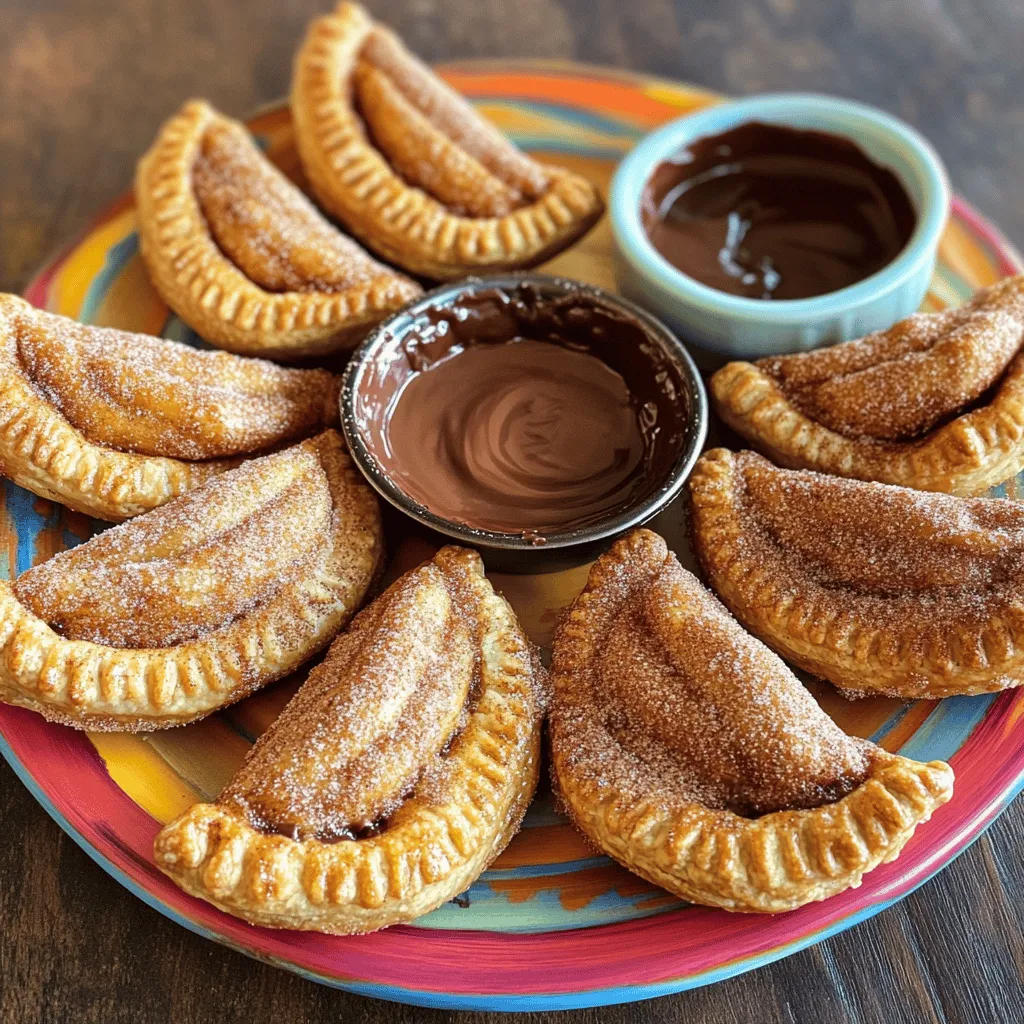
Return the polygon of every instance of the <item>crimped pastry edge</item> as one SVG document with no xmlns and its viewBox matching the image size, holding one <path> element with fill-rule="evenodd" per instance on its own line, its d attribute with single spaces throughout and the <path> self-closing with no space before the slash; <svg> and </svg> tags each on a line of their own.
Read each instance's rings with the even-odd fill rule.
<svg viewBox="0 0 1024 1024">
<path fill-rule="evenodd" d="M 63 504 L 75 510 L 108 521 L 120 521 L 159 506 L 237 464 L 238 460 L 214 460 L 199 462 L 121 452 L 90 442 L 41 396 L 25 374 L 17 357 L 12 314 L 32 315 L 33 307 L 15 296 L 0 296 L 0 468 L 5 476 L 38 495 Z"/>
<path fill-rule="evenodd" d="M 627 800 L 613 790 L 586 781 L 565 770 L 557 751 L 552 762 L 563 801 L 574 823 L 590 841 L 629 870 L 686 900 L 731 911 L 773 913 L 791 910 L 859 886 L 865 873 L 896 858 L 917 827 L 951 797 L 953 772 L 944 762 L 920 763 L 888 754 L 864 783 L 837 803 L 802 811 L 780 811 L 753 820 L 691 804 Z"/>
<path fill-rule="evenodd" d="M 1024 352 L 1012 359 L 991 402 L 960 416 L 916 440 L 905 443 L 846 438 L 799 412 L 772 378 L 753 363 L 731 362 L 712 375 L 710 386 L 715 408 L 722 419 L 756 448 L 782 466 L 965 496 L 978 496 L 1024 469 Z"/>
<path fill-rule="evenodd" d="M 953 771 L 945 762 L 921 763 L 879 750 L 870 777 L 841 800 L 812 809 L 779 811 L 751 819 L 659 793 L 639 801 L 617 789 L 602 770 L 601 751 L 592 749 L 574 726 L 573 681 L 557 649 L 552 670 L 554 694 L 550 723 L 553 780 L 571 820 L 590 842 L 634 873 L 687 900 L 732 911 L 773 913 L 790 910 L 860 885 L 865 872 L 895 859 L 916 828 L 952 796 Z M 588 645 L 591 593 L 602 577 L 593 577 L 564 620 L 556 642 L 564 650 Z"/>
<path fill-rule="evenodd" d="M 696 554 L 714 590 L 741 623 L 778 653 L 799 667 L 851 693 L 872 692 L 902 698 L 936 698 L 992 692 L 1024 684 L 1024 606 L 1014 618 L 996 617 L 982 629 L 970 629 L 953 620 L 942 623 L 942 650 L 932 644 L 914 645 L 918 632 L 892 615 L 882 622 L 857 620 L 854 594 L 809 583 L 806 595 L 783 594 L 763 565 L 743 556 L 743 523 L 736 501 L 734 453 L 718 448 L 703 454 L 690 479 L 691 503 L 691 530 Z M 909 652 L 920 649 L 909 664 Z"/>
<path fill-rule="evenodd" d="M 122 649 L 86 641 L 66 640 L 18 601 L 9 581 L 0 581 L 0 701 L 32 709 L 51 721 L 94 731 L 151 731 L 195 721 L 288 674 L 325 646 L 354 612 L 379 571 L 383 553 L 379 508 L 374 497 L 351 463 L 338 433 L 332 430 L 300 444 L 317 448 L 322 460 L 335 463 L 335 469 L 324 466 L 333 495 L 359 496 L 359 505 L 353 517 L 334 516 L 334 548 L 314 576 L 281 589 L 267 602 L 203 638 L 166 648 Z M 350 559 L 354 550 L 362 552 L 359 578 L 347 579 L 339 575 L 342 549 Z"/>
<path fill-rule="evenodd" d="M 164 124 L 153 144 L 137 165 L 135 188 L 141 250 L 155 288 L 168 304 L 207 341 L 235 353 L 288 360 L 352 348 L 368 328 L 422 292 L 413 281 L 387 267 L 379 277 L 338 292 L 269 292 L 250 280 L 220 250 L 210 232 L 193 190 L 191 172 L 204 131 L 215 122 L 235 124 L 202 100 L 192 100 Z"/>
<path fill-rule="evenodd" d="M 443 801 L 435 802 L 415 794 L 406 800 L 380 836 L 329 843 L 313 840 L 299 841 L 255 830 L 237 814 L 217 804 L 196 804 L 158 834 L 153 848 L 156 865 L 186 891 L 252 923 L 264 926 L 339 934 L 365 933 L 419 917 L 459 894 L 473 882 L 517 832 L 538 782 L 542 710 L 532 681 L 537 668 L 523 644 L 507 640 L 522 634 L 510 608 L 481 575 L 476 585 L 486 587 L 489 628 L 483 644 L 481 695 L 468 723 L 445 756 L 452 766 Z"/>
<path fill-rule="evenodd" d="M 546 260 L 581 237 L 600 217 L 605 206 L 596 187 L 588 179 L 564 169 L 545 166 L 552 185 L 539 199 L 505 216 L 488 219 L 456 216 L 421 189 L 407 184 L 368 141 L 348 99 L 349 78 L 358 52 L 373 24 L 366 12 L 354 5 L 341 2 L 334 12 L 312 21 L 295 62 L 291 102 L 298 149 L 309 181 L 321 204 L 380 256 L 414 273 L 438 280 L 453 280 L 469 274 L 528 268 Z"/>
</svg>

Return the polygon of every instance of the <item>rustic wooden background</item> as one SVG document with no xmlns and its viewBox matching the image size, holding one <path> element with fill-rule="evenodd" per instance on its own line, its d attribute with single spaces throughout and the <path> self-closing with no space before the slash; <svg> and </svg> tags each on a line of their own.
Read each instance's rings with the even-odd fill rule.
<svg viewBox="0 0 1024 1024">
<path fill-rule="evenodd" d="M 1024 155 L 1024 19 L 1017 0 L 371 0 L 368 5 L 398 28 L 419 52 L 431 60 L 491 56 L 566 57 L 659 73 L 735 93 L 780 89 L 822 89 L 867 100 L 900 114 L 930 136 L 949 165 L 958 190 L 1024 244 L 1024 203 L 1019 198 Z M 4 0 L 0 4 L 0 290 L 17 291 L 51 250 L 83 229 L 93 212 L 128 187 L 133 165 L 160 121 L 190 95 L 203 95 L 236 116 L 286 93 L 292 53 L 307 19 L 329 4 L 324 0 Z M 204 941 L 153 912 L 94 865 L 58 828 L 2 763 L 0 777 L 0 1023 L 105 1024 L 272 1022 L 470 1022 L 502 1018 L 400 1007 L 328 990 Z M 1024 858 L 1021 854 L 1024 808 L 1018 801 L 976 845 L 923 889 L 868 923 L 770 967 L 703 990 L 646 1003 L 529 1018 L 619 1024 L 686 1020 L 711 1024 L 855 1022 L 1010 1024 L 1024 1020 Z"/>
</svg>

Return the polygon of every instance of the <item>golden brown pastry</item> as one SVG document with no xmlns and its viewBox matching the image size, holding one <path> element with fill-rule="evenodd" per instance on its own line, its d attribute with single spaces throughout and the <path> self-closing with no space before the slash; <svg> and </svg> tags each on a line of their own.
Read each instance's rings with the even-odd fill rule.
<svg viewBox="0 0 1024 1024">
<path fill-rule="evenodd" d="M 203 101 L 191 101 L 163 126 L 155 142 L 139 163 L 135 185 L 141 249 L 153 283 L 168 305 L 206 340 L 231 351 L 286 360 L 351 348 L 365 335 L 367 329 L 421 292 L 414 282 L 372 259 L 359 245 L 329 224 L 300 190 L 261 153 L 243 125 L 221 115 Z"/>
<path fill-rule="evenodd" d="M 508 604 L 491 589 L 476 553 L 451 546 L 400 579 L 355 619 L 247 758 L 215 804 L 196 804 L 157 835 L 155 861 L 181 888 L 257 925 L 345 934 L 367 932 L 418 917 L 457 895 L 476 879 L 517 830 L 537 784 L 541 716 L 545 700 L 545 675 Z"/>
<path fill-rule="evenodd" d="M 382 558 L 382 535 L 377 501 L 349 460 L 338 432 L 329 431 L 294 447 L 249 461 L 154 511 L 105 532 L 0 585 L 0 700 L 33 709 L 53 721 L 94 730 L 154 730 L 198 719 L 291 672 L 330 641 L 357 608 L 375 577 Z"/>
<path fill-rule="evenodd" d="M 313 21 L 296 61 L 291 102 L 298 146 L 306 173 L 320 202 L 378 254 L 411 272 L 440 280 L 535 265 L 567 247 L 595 223 L 604 209 L 597 187 L 579 175 L 531 160 L 473 110 L 472 106 L 442 82 L 358 4 L 340 3 L 333 13 Z"/>
<path fill-rule="evenodd" d="M 102 519 L 118 521 L 156 507 L 233 466 L 239 456 L 258 453 L 313 434 L 338 422 L 339 379 L 324 370 L 283 369 L 269 362 L 196 349 L 170 341 L 113 329 L 92 327 L 36 309 L 16 296 L 0 294 L 0 471 L 15 482 L 41 496 Z"/>
<path fill-rule="evenodd" d="M 1024 676 L 1024 505 L 1010 500 L 961 498 L 778 468 L 752 452 L 733 453 L 720 449 L 705 453 L 691 477 L 693 546 L 713 588 L 737 618 L 780 655 L 847 691 L 911 698 L 983 693 L 1022 684 Z"/>
<path fill-rule="evenodd" d="M 962 308 L 933 314 L 915 314 L 891 328 L 859 340 L 806 353 L 726 365 L 712 377 L 710 386 L 716 409 L 725 422 L 780 465 L 967 496 L 978 495 L 1015 475 L 1024 465 L 1024 356 L 1019 352 L 1024 338 L 1024 277 L 1015 277 L 983 290 Z"/>
<path fill-rule="evenodd" d="M 924 764 L 888 753 L 868 741 L 844 735 L 776 655 L 745 631 L 677 561 L 659 536 L 641 529 L 625 537 L 593 565 L 587 585 L 557 632 L 554 644 L 551 738 L 554 779 L 568 813 L 587 838 L 630 870 L 687 900 L 737 911 L 779 912 L 830 896 L 859 883 L 866 871 L 895 858 L 916 827 L 951 797 L 953 771 L 943 762 Z"/>
</svg>

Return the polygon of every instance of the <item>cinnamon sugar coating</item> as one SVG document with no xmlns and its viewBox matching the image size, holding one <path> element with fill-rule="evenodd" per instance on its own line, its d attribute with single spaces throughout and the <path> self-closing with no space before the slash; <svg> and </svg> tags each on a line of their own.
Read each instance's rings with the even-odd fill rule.
<svg viewBox="0 0 1024 1024">
<path fill-rule="evenodd" d="M 193 185 L 199 205 L 216 243 L 243 273 L 269 292 L 335 292 L 368 282 L 384 269 L 356 243 L 332 227 L 301 192 L 274 165 L 258 154 L 249 134 L 234 122 L 222 119 L 211 124 L 202 137 L 199 153 L 192 170 Z"/>
<path fill-rule="evenodd" d="M 859 340 L 796 355 L 727 364 L 711 378 L 711 389 L 719 414 L 731 426 L 781 465 L 964 495 L 977 494 L 1015 474 L 1024 464 L 1024 287 L 1022 276 L 985 288 L 961 308 L 934 314 L 915 314 L 888 329 Z"/>
<path fill-rule="evenodd" d="M 252 460 L 163 507 L 99 535 L 0 585 L 0 699 L 36 710 L 56 721 L 96 729 L 156 729 L 196 719 L 290 672 L 326 645 L 354 612 L 376 576 L 382 557 L 382 536 L 377 502 L 350 462 L 338 432 L 329 431 L 292 448 Z"/>
<path fill-rule="evenodd" d="M 400 579 L 358 616 L 254 748 L 215 804 L 197 804 L 161 832 L 155 843 L 156 864 L 186 890 L 256 924 L 339 933 L 366 932 L 424 914 L 469 886 L 516 832 L 537 783 L 540 724 L 546 700 L 545 673 L 507 603 L 490 588 L 476 553 L 450 546 Z"/>
<path fill-rule="evenodd" d="M 778 911 L 820 899 L 858 883 L 864 872 L 896 855 L 915 827 L 950 796 L 952 774 L 945 764 L 924 765 L 888 754 L 869 742 L 844 735 L 775 654 L 748 633 L 679 564 L 658 535 L 639 529 L 619 542 L 595 564 L 585 588 L 556 634 L 552 669 L 555 692 L 551 720 L 553 776 L 573 820 L 592 841 L 631 870 L 688 899 L 734 910 Z"/>
<path fill-rule="evenodd" d="M 539 164 L 521 152 L 406 49 L 399 39 L 377 23 L 358 4 L 342 2 L 332 14 L 313 21 L 296 61 L 291 101 L 298 145 L 306 173 L 320 202 L 377 253 L 412 272 L 437 279 L 455 279 L 468 273 L 505 270 L 535 265 L 565 248 L 594 224 L 604 208 L 597 190 L 590 182 L 563 169 Z"/>
<path fill-rule="evenodd" d="M 326 220 L 292 182 L 262 155 L 243 125 L 221 115 L 203 101 L 191 101 L 164 125 L 155 141 L 138 165 L 135 186 L 141 249 L 155 287 L 167 304 L 209 342 L 236 352 L 290 360 L 352 348 L 372 326 L 422 291 L 415 282 L 378 262 Z"/>
<path fill-rule="evenodd" d="M 1024 578 L 1024 506 L 1010 500 L 962 498 L 779 468 L 751 452 L 733 453 L 719 449 L 704 454 L 690 480 L 694 548 L 713 587 L 741 622 L 787 659 L 849 691 L 870 691 L 905 697 L 933 697 L 1000 690 L 1024 682 L 1024 606 L 1019 595 Z"/>
<path fill-rule="evenodd" d="M 287 370 L 265 361 L 199 350 L 174 342 L 120 330 L 88 326 L 36 309 L 16 296 L 0 294 L 0 460 L 7 476 L 36 493 L 103 519 L 122 519 L 157 506 L 229 468 L 233 459 L 303 438 L 337 422 L 339 379 L 324 370 Z"/>
</svg>

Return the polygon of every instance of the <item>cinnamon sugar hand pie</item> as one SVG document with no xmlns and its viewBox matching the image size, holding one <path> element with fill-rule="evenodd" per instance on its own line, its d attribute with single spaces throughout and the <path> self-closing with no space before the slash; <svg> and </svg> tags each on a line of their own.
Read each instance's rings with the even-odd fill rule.
<svg viewBox="0 0 1024 1024">
<path fill-rule="evenodd" d="M 197 804 L 162 830 L 155 842 L 155 863 L 183 889 L 257 925 L 345 934 L 367 932 L 418 917 L 460 893 L 476 879 L 517 830 L 537 784 L 541 717 L 545 700 L 545 675 L 508 604 L 491 589 L 476 553 L 449 546 L 431 561 L 406 574 L 355 619 L 267 732 L 256 743 L 237 774 L 214 804 Z"/>
<path fill-rule="evenodd" d="M 998 690 L 1024 683 L 1024 504 L 1007 500 L 957 497 L 778 468 L 752 452 L 733 453 L 720 449 L 705 453 L 691 477 L 693 545 L 711 584 L 738 620 L 786 659 L 850 692 L 878 692 L 897 697 L 940 697 Z"/>
<path fill-rule="evenodd" d="M 1014 277 L 983 290 L 961 308 L 934 314 L 915 314 L 891 328 L 856 341 L 800 354 L 726 365 L 711 378 L 711 391 L 719 415 L 758 449 L 782 465 L 960 495 L 977 495 L 1015 475 L 1024 465 L 1024 309 L 1024 277 Z"/>
<path fill-rule="evenodd" d="M 32 709 L 55 722 L 96 730 L 153 730 L 195 720 L 289 673 L 327 644 L 355 611 L 375 577 L 383 555 L 378 503 L 348 459 L 339 433 L 331 430 L 289 449 L 249 461 L 156 510 L 114 528 L 23 573 L 14 582 L 0 581 L 0 700 Z"/>
<path fill-rule="evenodd" d="M 587 585 L 557 632 L 554 645 L 551 738 L 554 780 L 572 820 L 594 844 L 632 871 L 688 900 L 735 911 L 779 912 L 822 899 L 859 884 L 865 872 L 896 857 L 915 829 L 952 796 L 952 770 L 942 762 L 923 764 L 887 752 L 865 740 L 845 735 L 779 659 L 741 627 L 650 531 L 638 530 L 621 540 L 593 566 Z"/>
<path fill-rule="evenodd" d="M 170 341 L 113 329 L 92 327 L 36 309 L 16 296 L 0 294 L 0 471 L 22 487 L 84 513 L 115 522 L 152 509 L 231 467 L 239 456 L 254 454 L 313 434 L 337 422 L 339 380 L 327 371 L 284 369 L 266 361 L 204 351 Z"/>
<path fill-rule="evenodd" d="M 473 107 L 441 81 L 403 46 L 401 41 L 354 3 L 340 3 L 333 13 L 313 21 L 296 61 L 291 102 L 298 146 L 307 176 L 321 204 L 378 254 L 415 274 L 439 279 L 532 266 L 558 253 L 587 231 L 601 215 L 604 205 L 595 186 L 579 175 L 531 160 L 474 111 Z"/>
<path fill-rule="evenodd" d="M 135 184 L 141 249 L 154 285 L 169 306 L 207 341 L 235 352 L 289 360 L 353 347 L 371 326 L 420 293 L 420 286 L 370 257 L 359 245 L 329 224 L 300 190 L 261 153 L 243 125 L 220 114 L 205 102 L 192 101 L 163 125 L 155 142 L 139 163 Z"/>
</svg>

